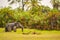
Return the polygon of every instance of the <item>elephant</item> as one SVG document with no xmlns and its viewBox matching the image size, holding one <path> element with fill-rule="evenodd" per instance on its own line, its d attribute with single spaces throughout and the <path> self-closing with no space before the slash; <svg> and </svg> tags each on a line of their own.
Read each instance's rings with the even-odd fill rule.
<svg viewBox="0 0 60 40">
<path fill-rule="evenodd" d="M 11 23 L 7 23 L 5 28 L 5 32 L 11 32 L 13 29 L 15 33 L 16 31 L 16 29 L 20 27 L 22 28 L 22 32 L 23 32 L 23 28 L 24 28 L 22 24 L 19 22 L 15 22 Z"/>
</svg>

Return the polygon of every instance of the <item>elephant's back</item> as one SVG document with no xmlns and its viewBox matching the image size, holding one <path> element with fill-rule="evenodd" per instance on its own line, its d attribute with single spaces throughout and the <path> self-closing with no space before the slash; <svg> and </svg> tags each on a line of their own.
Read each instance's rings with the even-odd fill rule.
<svg viewBox="0 0 60 40">
<path fill-rule="evenodd" d="M 14 26 L 16 24 L 14 23 L 7 23 L 6 26 Z"/>
</svg>

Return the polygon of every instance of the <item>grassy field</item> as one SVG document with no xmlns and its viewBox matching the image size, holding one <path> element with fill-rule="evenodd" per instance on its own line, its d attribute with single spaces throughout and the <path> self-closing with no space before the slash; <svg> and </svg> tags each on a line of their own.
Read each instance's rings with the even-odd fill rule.
<svg viewBox="0 0 60 40">
<path fill-rule="evenodd" d="M 4 32 L 4 28 L 0 28 L 0 40 L 60 40 L 60 31 L 52 30 L 54 31 L 48 31 L 44 30 L 44 31 L 33 29 L 24 29 L 24 32 L 21 31 L 21 29 L 17 29 L 17 32 L 12 32 L 14 31 L 10 32 Z"/>
</svg>

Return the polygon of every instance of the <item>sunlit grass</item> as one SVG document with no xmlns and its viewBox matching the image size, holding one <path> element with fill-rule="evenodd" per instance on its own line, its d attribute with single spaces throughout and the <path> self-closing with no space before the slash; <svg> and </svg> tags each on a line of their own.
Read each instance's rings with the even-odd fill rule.
<svg viewBox="0 0 60 40">
<path fill-rule="evenodd" d="M 11 31 L 13 32 L 4 32 L 4 28 L 0 28 L 0 40 L 60 40 L 60 31 L 52 30 L 53 31 L 42 30 L 30 29 L 24 29 L 24 32 L 21 31 L 21 29 L 17 29 L 17 32 Z M 35 31 L 35 35 L 34 33 Z M 23 34 L 24 33 L 26 34 Z"/>
</svg>

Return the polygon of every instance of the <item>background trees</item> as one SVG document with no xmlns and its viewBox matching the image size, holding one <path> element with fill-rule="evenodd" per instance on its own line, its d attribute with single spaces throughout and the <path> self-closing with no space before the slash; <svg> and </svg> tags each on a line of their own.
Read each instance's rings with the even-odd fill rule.
<svg viewBox="0 0 60 40">
<path fill-rule="evenodd" d="M 59 7 L 60 9 L 60 0 L 51 0 L 52 5 L 53 3 L 53 8 L 59 9 L 60 11 Z"/>
<path fill-rule="evenodd" d="M 12 9 L 8 7 L 9 8 L 4 7 L 6 8 L 1 8 L 0 11 L 0 27 L 5 27 L 6 23 L 11 22 L 20 21 L 18 22 L 22 23 L 22 26 L 23 24 L 25 28 L 34 28 L 44 30 L 54 30 L 52 29 L 60 30 L 60 14 L 59 10 L 55 9 L 51 9 L 48 7 L 37 4 L 39 3 L 38 0 L 32 0 L 28 1 L 30 0 L 25 0 L 23 3 L 25 7 L 25 5 L 29 5 L 28 9 L 29 7 L 30 9 L 26 11 L 21 11 L 23 10 L 22 9 L 24 10 L 24 7 L 21 9 L 21 8 Z M 15 0 L 14 1 L 20 2 L 20 0 L 19 1 Z M 54 4 L 53 3 L 53 5 L 54 5 Z M 55 3 L 55 5 L 56 5 L 56 4 Z M 55 7 L 54 6 L 54 8 L 55 8 Z"/>
</svg>

